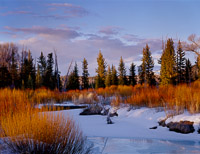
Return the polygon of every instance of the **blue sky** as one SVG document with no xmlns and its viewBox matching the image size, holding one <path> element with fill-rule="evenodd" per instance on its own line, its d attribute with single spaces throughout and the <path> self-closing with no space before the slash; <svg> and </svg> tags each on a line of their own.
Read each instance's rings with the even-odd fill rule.
<svg viewBox="0 0 200 154">
<path fill-rule="evenodd" d="M 78 63 L 80 75 L 81 73 L 81 62 L 84 57 L 88 60 L 89 66 L 89 71 L 91 75 L 95 75 L 96 61 L 97 55 L 100 49 L 109 65 L 114 64 L 117 68 L 120 56 L 122 56 L 128 69 L 131 61 L 138 65 L 140 64 L 142 49 L 148 42 L 155 62 L 155 70 L 160 68 L 156 61 L 160 58 L 161 53 L 162 39 L 173 37 L 176 46 L 177 40 L 186 41 L 188 36 L 193 33 L 200 36 L 200 22 L 199 18 L 200 10 L 200 1 L 190 0 L 70 0 L 72 1 L 64 0 L 0 0 L 0 42 L 13 42 L 17 44 L 20 50 L 24 46 L 31 50 L 34 58 L 39 56 L 42 50 L 46 55 L 56 49 L 58 57 L 60 71 L 63 76 L 66 72 L 69 64 L 72 59 Z M 187 52 L 187 56 L 194 62 L 194 54 Z"/>
</svg>

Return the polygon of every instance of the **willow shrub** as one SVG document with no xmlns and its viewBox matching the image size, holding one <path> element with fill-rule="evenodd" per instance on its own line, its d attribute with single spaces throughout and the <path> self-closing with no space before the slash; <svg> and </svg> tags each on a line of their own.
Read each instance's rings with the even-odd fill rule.
<svg viewBox="0 0 200 154">
<path fill-rule="evenodd" d="M 67 118 L 58 112 L 39 112 L 33 108 L 28 110 L 8 115 L 1 120 L 1 136 L 3 141 L 12 152 L 17 153 L 45 154 L 49 153 L 54 154 L 85 154 L 91 152 L 91 146 L 87 143 L 87 139 L 83 135 L 81 131 L 74 121 L 69 115 Z"/>
</svg>

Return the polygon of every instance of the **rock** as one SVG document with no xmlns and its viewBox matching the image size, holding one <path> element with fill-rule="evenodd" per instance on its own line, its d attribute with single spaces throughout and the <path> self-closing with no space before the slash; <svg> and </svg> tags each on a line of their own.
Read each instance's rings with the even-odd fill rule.
<svg viewBox="0 0 200 154">
<path fill-rule="evenodd" d="M 155 127 L 148 128 L 151 129 L 157 129 L 157 126 L 153 126 Z"/>
<path fill-rule="evenodd" d="M 179 122 L 171 122 L 167 124 L 167 128 L 168 127 L 170 131 L 174 131 L 180 133 L 186 134 L 191 133 L 193 133 L 195 130 L 193 126 L 193 122 L 187 121 L 181 121 Z"/>
<path fill-rule="evenodd" d="M 107 118 L 107 124 L 113 124 L 112 120 L 111 119 L 109 115 Z"/>
<path fill-rule="evenodd" d="M 89 106 L 80 113 L 80 115 L 102 115 L 102 113 L 101 113 L 103 109 L 104 108 L 97 104 L 93 104 Z"/>
<path fill-rule="evenodd" d="M 159 126 L 166 127 L 166 123 L 164 122 L 167 120 L 163 119 L 165 120 L 162 120 L 158 122 Z"/>
<path fill-rule="evenodd" d="M 200 127 L 197 132 L 198 132 L 199 135 L 200 133 Z"/>
<path fill-rule="evenodd" d="M 118 113 L 116 112 L 112 113 L 109 113 L 110 118 L 111 117 L 118 116 Z"/>
</svg>

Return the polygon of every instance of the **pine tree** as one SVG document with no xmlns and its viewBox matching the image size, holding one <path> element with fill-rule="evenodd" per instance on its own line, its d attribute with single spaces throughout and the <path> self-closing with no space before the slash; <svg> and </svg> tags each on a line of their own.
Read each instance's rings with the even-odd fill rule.
<svg viewBox="0 0 200 154">
<path fill-rule="evenodd" d="M 74 72 L 74 85 L 75 89 L 79 89 L 80 88 L 79 77 L 78 72 L 78 68 L 77 63 L 75 63 Z"/>
<path fill-rule="evenodd" d="M 47 63 L 46 65 L 46 59 L 44 55 L 43 56 L 43 52 L 41 52 L 41 54 L 39 58 L 38 59 L 38 69 L 39 69 L 42 80 L 41 82 L 41 86 L 44 86 L 45 77 L 46 71 L 46 67 Z"/>
<path fill-rule="evenodd" d="M 160 60 L 161 62 L 161 85 L 174 84 L 175 84 L 176 72 L 176 60 L 175 56 L 174 43 L 172 39 L 168 39 L 164 49 Z"/>
<path fill-rule="evenodd" d="M 125 65 L 122 58 L 121 56 L 119 65 L 118 69 L 119 73 L 119 82 L 118 80 L 119 84 L 120 85 L 127 85 L 127 83 L 126 70 Z"/>
<path fill-rule="evenodd" d="M 30 74 L 29 73 L 27 84 L 27 88 L 32 89 L 33 89 L 33 80 Z"/>
<path fill-rule="evenodd" d="M 132 62 L 129 70 L 130 71 L 129 80 L 129 84 L 133 86 L 135 86 L 137 82 L 136 81 L 135 68 L 134 62 L 133 64 Z"/>
<path fill-rule="evenodd" d="M 55 77 L 53 71 L 53 63 L 54 65 L 53 54 L 51 53 L 49 53 L 47 57 L 47 64 L 45 76 L 44 80 L 45 78 L 44 84 L 46 87 L 51 89 L 52 91 L 55 87 Z"/>
<path fill-rule="evenodd" d="M 112 81 L 111 85 L 118 85 L 118 82 L 117 71 L 115 67 L 115 66 L 112 65 L 111 72 L 111 81 Z"/>
<path fill-rule="evenodd" d="M 18 58 L 17 48 L 16 47 L 14 48 L 13 46 L 12 50 L 11 59 L 11 65 L 10 72 L 12 83 L 12 87 L 17 87 L 18 88 L 20 83 L 19 82 L 18 68 L 17 63 L 17 56 Z"/>
<path fill-rule="evenodd" d="M 145 83 L 149 85 L 155 85 L 155 81 L 154 74 L 153 70 L 154 64 L 153 58 L 152 58 L 150 49 L 149 48 L 148 43 L 144 49 L 143 47 L 143 53 L 142 64 L 140 66 L 139 71 L 138 69 L 140 81 L 141 85 L 143 83 Z"/>
<path fill-rule="evenodd" d="M 37 67 L 36 80 L 36 88 L 40 88 L 42 85 L 42 77 L 40 73 L 39 64 Z"/>
<path fill-rule="evenodd" d="M 112 73 L 109 65 L 108 64 L 108 68 L 106 73 L 105 84 L 106 87 L 110 87 L 112 84 Z"/>
<path fill-rule="evenodd" d="M 27 61 L 27 52 L 23 50 L 22 49 L 21 56 L 20 71 L 20 80 L 21 84 L 20 84 L 22 89 L 25 89 L 25 81 L 23 80 L 26 80 L 26 76 L 27 76 L 25 73 L 25 61 Z"/>
<path fill-rule="evenodd" d="M 84 89 L 88 89 L 89 87 L 89 80 L 88 75 L 89 77 L 88 68 L 88 64 L 86 59 L 84 57 L 82 64 L 83 73 L 82 74 L 82 88 Z"/>
<path fill-rule="evenodd" d="M 187 84 L 190 84 L 192 80 L 192 67 L 191 63 L 189 59 L 186 59 L 186 63 L 185 61 L 186 65 L 185 70 L 185 80 Z"/>
<path fill-rule="evenodd" d="M 180 41 L 179 39 L 177 50 L 177 56 L 176 54 L 177 58 L 177 63 L 176 61 L 177 65 L 177 77 L 178 83 L 182 83 L 185 82 L 185 74 L 184 76 L 185 71 L 186 63 L 185 65 L 186 60 L 185 57 L 185 53 L 182 48 L 182 46 Z"/>
<path fill-rule="evenodd" d="M 1 66 L 0 69 L 0 88 L 4 88 L 10 86 L 12 82 L 11 80 L 11 76 L 9 71 L 8 70 L 6 66 Z"/>
<path fill-rule="evenodd" d="M 57 88 L 60 92 L 62 89 L 62 85 L 60 77 L 60 73 L 58 68 L 58 64 L 56 50 L 54 50 L 55 60 L 55 65 L 54 78 L 55 82 L 54 80 L 55 88 Z"/>
<path fill-rule="evenodd" d="M 95 86 L 96 88 L 105 87 L 105 81 L 106 67 L 106 63 L 104 58 L 100 50 L 97 58 L 98 68 L 96 70 L 97 75 L 95 81 Z"/>
<path fill-rule="evenodd" d="M 24 89 L 25 88 L 29 88 L 34 89 L 35 87 L 35 68 L 33 62 L 33 61 L 30 50 L 29 49 L 28 54 L 26 51 L 22 51 L 21 70 L 20 75 L 21 83 L 22 85 L 20 86 Z M 30 82 L 31 84 L 33 86 L 30 86 Z"/>
<path fill-rule="evenodd" d="M 145 72 L 143 69 L 142 65 L 138 66 L 138 74 L 139 82 L 138 80 L 139 84 L 143 84 L 145 81 L 145 76 L 144 72 Z"/>
<path fill-rule="evenodd" d="M 70 74 L 67 82 L 66 89 L 68 90 L 72 90 L 79 89 L 80 83 L 79 82 L 78 69 L 77 64 L 75 64 L 74 69 Z"/>
<path fill-rule="evenodd" d="M 32 83 L 30 88 L 33 89 L 35 89 L 35 84 L 36 76 L 35 71 L 35 67 L 33 63 L 33 59 L 31 55 L 31 51 L 29 49 L 28 54 L 28 70 L 31 80 Z M 29 77 L 28 75 L 28 79 L 29 81 Z"/>
</svg>

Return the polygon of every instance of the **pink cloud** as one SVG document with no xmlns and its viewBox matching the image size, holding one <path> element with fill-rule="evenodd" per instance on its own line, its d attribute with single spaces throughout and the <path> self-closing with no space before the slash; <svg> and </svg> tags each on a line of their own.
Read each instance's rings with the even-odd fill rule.
<svg viewBox="0 0 200 154">
<path fill-rule="evenodd" d="M 54 7 L 54 10 L 59 9 L 64 9 L 64 13 L 68 14 L 70 17 L 82 17 L 89 14 L 89 12 L 87 10 L 80 6 L 68 3 L 51 3 L 47 5 L 50 6 Z"/>
<path fill-rule="evenodd" d="M 89 12 L 87 10 L 80 6 L 67 3 L 51 3 L 46 6 L 48 7 L 44 7 L 42 11 L 47 11 L 44 13 L 39 13 L 31 11 L 23 10 L 20 9 L 22 8 L 15 8 L 18 10 L 14 11 L 9 11 L 1 13 L 0 15 L 4 16 L 11 15 L 29 15 L 33 17 L 43 18 L 60 19 L 67 19 L 77 17 L 83 17 L 89 14 Z M 56 12 L 58 10 L 61 12 Z"/>
<path fill-rule="evenodd" d="M 115 35 L 119 33 L 119 32 L 122 28 L 115 26 L 103 26 L 105 27 L 101 27 L 99 31 L 99 33 L 102 33 L 108 35 Z"/>
<path fill-rule="evenodd" d="M 4 28 L 12 32 L 18 33 L 22 32 L 28 34 L 37 34 L 43 37 L 48 37 L 52 38 L 51 37 L 55 39 L 55 38 L 66 39 L 72 39 L 80 36 L 81 34 L 74 30 L 68 28 L 62 29 L 56 29 L 45 27 L 38 26 L 34 26 L 30 28 L 19 28 L 9 27 L 8 26 L 4 27 Z"/>
</svg>

